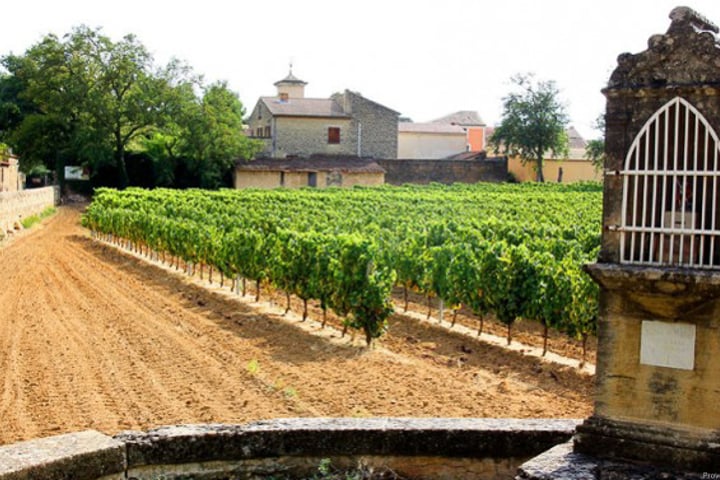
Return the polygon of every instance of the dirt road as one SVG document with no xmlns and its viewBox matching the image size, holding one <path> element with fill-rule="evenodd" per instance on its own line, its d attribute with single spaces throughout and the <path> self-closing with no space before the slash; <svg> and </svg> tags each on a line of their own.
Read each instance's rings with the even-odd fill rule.
<svg viewBox="0 0 720 480">
<path fill-rule="evenodd" d="M 93 240 L 79 224 L 79 210 L 63 206 L 55 216 L 0 249 L 0 444 L 89 428 L 108 433 L 177 423 L 240 422 L 276 417 L 317 416 L 413 416 L 584 417 L 590 413 L 591 378 L 562 367 L 555 367 L 400 317 L 393 317 L 390 335 L 371 351 L 319 328 L 316 322 L 299 323 L 295 317 L 284 318 L 262 306 L 199 286 L 196 281 L 152 265 Z"/>
</svg>

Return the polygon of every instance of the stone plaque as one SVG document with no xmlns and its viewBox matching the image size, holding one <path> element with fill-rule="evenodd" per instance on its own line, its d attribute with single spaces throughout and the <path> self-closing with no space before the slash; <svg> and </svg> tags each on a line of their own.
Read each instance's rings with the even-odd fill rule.
<svg viewBox="0 0 720 480">
<path fill-rule="evenodd" d="M 640 364 L 688 370 L 694 370 L 694 361 L 696 328 L 694 324 L 646 320 L 642 322 Z"/>
</svg>

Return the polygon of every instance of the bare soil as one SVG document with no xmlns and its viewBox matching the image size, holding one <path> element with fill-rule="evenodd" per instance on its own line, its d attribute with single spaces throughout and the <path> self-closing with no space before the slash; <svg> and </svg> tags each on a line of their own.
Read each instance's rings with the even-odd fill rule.
<svg viewBox="0 0 720 480">
<path fill-rule="evenodd" d="M 295 313 L 282 316 L 284 295 L 274 292 L 270 303 L 239 296 L 199 278 L 191 278 L 92 239 L 79 224 L 80 209 L 62 206 L 56 215 L 0 247 L 0 444 L 91 428 L 108 434 L 169 424 L 209 422 L 235 423 L 278 417 L 329 416 L 557 417 L 580 418 L 590 415 L 593 377 L 567 366 L 545 362 L 409 316 L 394 315 L 388 334 L 372 349 L 365 348 L 357 339 L 343 338 L 333 325 L 320 329 L 318 308 L 311 308 L 312 319 L 302 323 Z M 293 312 L 300 312 L 298 301 L 294 299 Z"/>
</svg>

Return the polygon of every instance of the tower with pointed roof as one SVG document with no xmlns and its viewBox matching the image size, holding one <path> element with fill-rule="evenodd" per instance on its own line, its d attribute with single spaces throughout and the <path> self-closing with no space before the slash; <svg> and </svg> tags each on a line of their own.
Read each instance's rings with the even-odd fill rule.
<svg viewBox="0 0 720 480">
<path fill-rule="evenodd" d="M 294 76 L 292 70 L 292 65 L 291 63 L 288 75 L 284 78 L 274 83 L 277 88 L 277 97 L 281 99 L 287 100 L 290 98 L 304 98 L 305 96 L 304 89 L 307 82 L 301 80 Z"/>
</svg>

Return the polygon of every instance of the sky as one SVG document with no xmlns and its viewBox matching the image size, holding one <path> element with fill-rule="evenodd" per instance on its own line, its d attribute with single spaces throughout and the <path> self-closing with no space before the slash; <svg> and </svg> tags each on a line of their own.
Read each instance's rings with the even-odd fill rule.
<svg viewBox="0 0 720 480">
<path fill-rule="evenodd" d="M 162 66 L 174 57 L 185 61 L 208 82 L 226 80 L 250 113 L 259 96 L 275 95 L 274 82 L 285 77 L 292 62 L 294 75 L 307 82 L 306 97 L 324 98 L 349 88 L 418 122 L 430 121 L 459 110 L 475 110 L 490 127 L 502 119 L 502 100 L 513 88 L 510 78 L 519 73 L 533 73 L 538 80 L 554 80 L 573 125 L 589 140 L 601 134 L 593 128 L 596 118 L 604 112 L 605 100 L 601 92 L 615 66 L 619 53 L 637 53 L 646 49 L 649 36 L 667 31 L 670 11 L 680 4 L 675 0 L 402 0 L 334 0 L 176 1 L 26 0 L 5 5 L 0 38 L 0 55 L 21 53 L 50 33 L 62 36 L 81 24 L 99 28 L 114 41 L 133 33 Z M 696 0 L 686 4 L 716 23 L 720 23 L 720 1 Z"/>
</svg>

